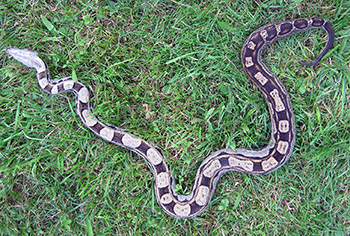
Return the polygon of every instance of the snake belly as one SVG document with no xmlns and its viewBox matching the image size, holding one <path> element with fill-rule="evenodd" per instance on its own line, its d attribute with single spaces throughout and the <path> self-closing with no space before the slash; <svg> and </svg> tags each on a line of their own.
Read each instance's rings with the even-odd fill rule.
<svg viewBox="0 0 350 236">
<path fill-rule="evenodd" d="M 83 84 L 68 77 L 53 81 L 49 80 L 49 71 L 45 62 L 40 58 L 36 52 L 24 49 L 11 48 L 6 51 L 15 59 L 27 66 L 35 69 L 39 86 L 46 92 L 54 94 L 70 91 L 74 93 L 76 98 L 76 111 L 80 119 L 85 126 L 99 137 L 109 142 L 131 150 L 146 160 L 154 175 L 154 184 L 156 199 L 163 210 L 172 217 L 184 219 L 193 217 L 199 214 L 208 206 L 217 184 L 223 173 L 230 171 L 237 171 L 249 174 L 264 174 L 275 170 L 283 165 L 291 155 L 295 141 L 295 123 L 291 103 L 285 88 L 280 80 L 266 66 L 262 61 L 262 53 L 265 47 L 274 41 L 298 32 L 318 28 L 324 29 L 328 35 L 328 41 L 326 46 L 318 57 L 311 63 L 299 62 L 306 65 L 313 65 L 319 62 L 332 46 L 334 39 L 334 32 L 330 23 L 320 17 L 298 19 L 266 25 L 254 31 L 245 41 L 241 54 L 241 59 L 245 73 L 262 92 L 268 105 L 272 126 L 271 138 L 268 146 L 258 151 L 239 149 L 235 151 L 228 149 L 224 149 L 214 152 L 203 161 L 197 172 L 193 189 L 189 195 L 180 195 L 174 192 L 175 182 L 160 150 L 151 144 L 131 134 L 113 126 L 105 124 L 94 115 L 89 101 L 90 97 L 87 87 Z"/>
</svg>

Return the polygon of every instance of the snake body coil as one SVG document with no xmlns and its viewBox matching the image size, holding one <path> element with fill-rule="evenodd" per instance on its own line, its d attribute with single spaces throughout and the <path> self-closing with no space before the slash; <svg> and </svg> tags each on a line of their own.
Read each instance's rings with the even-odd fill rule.
<svg viewBox="0 0 350 236">
<path fill-rule="evenodd" d="M 328 34 L 328 43 L 316 60 L 310 63 L 301 62 L 302 64 L 313 65 L 320 61 L 332 46 L 334 39 L 334 33 L 330 23 L 320 18 L 314 17 L 293 20 L 264 26 L 253 32 L 245 42 L 241 54 L 241 58 L 245 74 L 256 84 L 263 94 L 268 105 L 272 122 L 272 131 L 270 144 L 262 150 L 254 151 L 241 149 L 234 151 L 227 149 L 219 150 L 205 159 L 198 169 L 193 190 L 189 195 L 179 195 L 174 192 L 174 180 L 161 152 L 151 144 L 129 133 L 103 123 L 94 116 L 89 101 L 90 97 L 88 89 L 80 82 L 73 81 L 71 77 L 64 78 L 56 81 L 49 80 L 49 71 L 43 60 L 38 57 L 37 53 L 29 50 L 13 48 L 6 50 L 12 57 L 29 67 L 35 68 L 39 85 L 43 90 L 51 94 L 55 94 L 70 91 L 76 95 L 76 111 L 84 125 L 99 137 L 109 142 L 130 150 L 136 153 L 146 160 L 154 174 L 154 184 L 156 199 L 163 210 L 172 217 L 181 218 L 189 218 L 200 214 L 208 205 L 221 175 L 228 171 L 237 171 L 249 174 L 264 174 L 275 170 L 283 165 L 291 155 L 295 141 L 295 123 L 291 103 L 285 88 L 281 82 L 264 64 L 261 57 L 263 49 L 274 41 L 298 32 L 322 27 Z"/>
</svg>

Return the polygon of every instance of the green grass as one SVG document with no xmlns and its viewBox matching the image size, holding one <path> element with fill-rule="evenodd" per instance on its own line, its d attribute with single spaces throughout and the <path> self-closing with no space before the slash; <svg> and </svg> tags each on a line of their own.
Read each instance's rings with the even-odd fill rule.
<svg viewBox="0 0 350 236">
<path fill-rule="evenodd" d="M 350 67 L 350 3 L 346 1 L 267 1 L 259 4 L 248 1 L 214 1 L 199 3 L 188 1 L 83 1 L 78 3 L 0 0 L 0 48 L 1 52 L 0 87 L 0 232 L 9 235 L 150 235 L 340 235 L 350 233 L 349 189 L 350 125 Z M 323 49 L 327 38 L 322 30 L 315 30 L 298 34 L 276 42 L 265 51 L 264 59 L 269 68 L 281 78 L 290 94 L 296 119 L 297 135 L 295 150 L 289 161 L 282 168 L 268 175 L 255 176 L 232 172 L 222 177 L 210 205 L 204 213 L 194 219 L 180 220 L 170 218 L 159 207 L 154 196 L 153 177 L 145 161 L 133 153 L 103 141 L 83 127 L 74 110 L 73 94 L 48 95 L 39 88 L 35 79 L 35 72 L 8 57 L 4 49 L 8 47 L 35 49 L 47 63 L 53 79 L 74 75 L 94 92 L 93 102 L 96 112 L 103 121 L 125 129 L 155 144 L 162 149 L 179 184 L 177 188 L 180 193 L 190 193 L 196 172 L 202 160 L 213 151 L 227 147 L 259 149 L 268 143 L 270 132 L 270 122 L 267 107 L 260 93 L 244 75 L 240 61 L 240 51 L 246 37 L 257 28 L 268 23 L 309 16 L 320 16 L 332 22 L 336 33 L 336 42 L 329 54 L 315 67 L 307 67 L 297 64 L 298 60 L 311 61 Z"/>
</svg>

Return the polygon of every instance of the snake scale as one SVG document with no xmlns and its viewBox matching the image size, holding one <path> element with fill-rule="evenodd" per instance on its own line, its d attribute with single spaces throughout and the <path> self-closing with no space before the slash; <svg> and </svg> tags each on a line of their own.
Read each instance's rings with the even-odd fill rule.
<svg viewBox="0 0 350 236">
<path fill-rule="evenodd" d="M 76 98 L 76 110 L 80 119 L 85 126 L 99 137 L 109 142 L 130 150 L 141 156 L 148 164 L 154 175 L 154 184 L 156 199 L 163 210 L 172 217 L 184 219 L 193 217 L 199 214 L 208 206 L 217 184 L 221 176 L 228 171 L 237 171 L 249 174 L 264 174 L 275 170 L 283 165 L 291 155 L 295 142 L 295 123 L 290 99 L 283 84 L 266 66 L 262 61 L 262 53 L 265 47 L 277 40 L 295 33 L 321 27 L 328 33 L 328 43 L 318 57 L 312 62 L 308 63 L 304 62 L 299 63 L 311 66 L 319 62 L 332 46 L 334 41 L 334 32 L 330 23 L 321 18 L 313 17 L 293 20 L 265 25 L 256 30 L 246 39 L 241 52 L 241 60 L 245 73 L 262 92 L 268 105 L 272 125 L 269 145 L 258 151 L 239 149 L 235 150 L 225 149 L 214 152 L 203 161 L 197 172 L 193 189 L 189 195 L 180 195 L 174 192 L 175 181 L 166 162 L 160 150 L 149 143 L 131 134 L 113 126 L 105 124 L 94 116 L 89 102 L 90 96 L 87 87 L 69 77 L 54 81 L 49 80 L 49 71 L 47 66 L 36 52 L 24 49 L 11 48 L 6 51 L 15 59 L 27 66 L 35 69 L 39 86 L 46 92 L 54 94 L 70 91 L 74 93 Z"/>
</svg>

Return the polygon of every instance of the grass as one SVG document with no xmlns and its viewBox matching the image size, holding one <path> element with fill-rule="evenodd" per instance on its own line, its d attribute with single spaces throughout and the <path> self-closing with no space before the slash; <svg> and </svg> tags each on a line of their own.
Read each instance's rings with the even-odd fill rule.
<svg viewBox="0 0 350 236">
<path fill-rule="evenodd" d="M 7 235 L 150 235 L 347 235 L 350 231 L 349 193 L 350 121 L 349 91 L 350 31 L 350 4 L 346 1 L 266 1 L 259 3 L 244 1 L 216 1 L 197 3 L 189 1 L 77 1 L 73 3 L 62 1 L 26 1 L 2 0 L 0 6 L 0 47 L 1 53 L 0 86 L 0 202 L 0 231 Z M 93 102 L 96 112 L 103 121 L 125 129 L 155 144 L 162 149 L 178 182 L 177 189 L 181 194 L 190 192 L 197 169 L 204 157 L 216 150 L 229 147 L 259 149 L 269 141 L 270 123 L 267 107 L 260 93 L 244 76 L 240 60 L 240 51 L 246 37 L 257 28 L 268 23 L 309 16 L 321 16 L 333 24 L 336 34 L 336 42 L 329 54 L 315 67 L 307 67 L 297 64 L 299 60 L 310 61 L 321 51 L 327 39 L 323 31 L 311 31 L 298 34 L 276 42 L 265 51 L 264 59 L 269 68 L 281 78 L 290 94 L 297 122 L 297 137 L 295 150 L 288 163 L 278 170 L 268 175 L 255 176 L 232 172 L 223 176 L 208 209 L 197 218 L 186 220 L 179 220 L 168 217 L 159 207 L 154 196 L 152 175 L 146 163 L 133 153 L 102 141 L 82 126 L 74 110 L 73 94 L 47 95 L 36 85 L 35 72 L 7 57 L 4 48 L 17 47 L 36 50 L 48 64 L 53 79 L 74 75 L 94 92 Z"/>
</svg>

